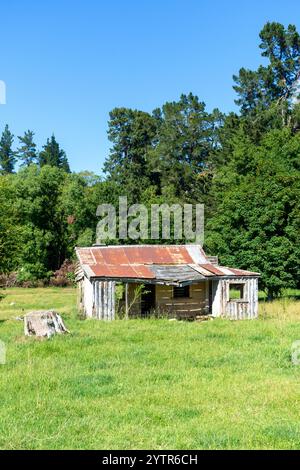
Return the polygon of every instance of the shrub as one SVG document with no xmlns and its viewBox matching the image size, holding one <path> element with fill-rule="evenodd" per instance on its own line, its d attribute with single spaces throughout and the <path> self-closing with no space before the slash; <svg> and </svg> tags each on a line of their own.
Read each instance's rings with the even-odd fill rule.
<svg viewBox="0 0 300 470">
<path fill-rule="evenodd" d="M 0 274 L 0 287 L 13 287 L 17 286 L 17 273 L 13 272 L 12 273 L 6 274 Z"/>
<path fill-rule="evenodd" d="M 64 287 L 71 286 L 75 285 L 75 264 L 73 261 L 69 260 L 65 260 L 60 269 L 55 272 L 54 273 L 53 277 L 50 278 L 50 286 L 60 287 Z"/>
</svg>

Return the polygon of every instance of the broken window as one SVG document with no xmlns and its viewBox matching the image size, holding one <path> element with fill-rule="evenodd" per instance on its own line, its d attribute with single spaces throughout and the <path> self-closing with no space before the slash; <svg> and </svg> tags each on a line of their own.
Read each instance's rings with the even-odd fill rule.
<svg viewBox="0 0 300 470">
<path fill-rule="evenodd" d="M 243 283 L 230 283 L 229 286 L 229 301 L 236 300 L 244 300 L 244 292 L 245 284 Z"/>
<path fill-rule="evenodd" d="M 173 294 L 174 298 L 188 298 L 190 295 L 190 287 L 188 284 L 187 286 L 179 287 L 174 287 Z"/>
</svg>

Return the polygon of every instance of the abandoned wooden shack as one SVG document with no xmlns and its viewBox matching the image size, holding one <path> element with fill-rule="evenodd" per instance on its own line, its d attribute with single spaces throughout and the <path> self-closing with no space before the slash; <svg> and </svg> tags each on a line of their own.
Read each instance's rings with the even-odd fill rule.
<svg viewBox="0 0 300 470">
<path fill-rule="evenodd" d="M 79 309 L 87 317 L 108 320 L 114 319 L 119 310 L 123 310 L 125 317 L 144 316 L 157 312 L 172 317 L 192 319 L 202 315 L 209 315 L 234 319 L 249 319 L 256 318 L 258 313 L 258 281 L 259 273 L 220 266 L 216 257 L 207 256 L 199 245 L 130 245 L 128 246 L 98 246 L 76 249 L 78 264 L 75 276 L 79 286 Z M 125 286 L 120 297 L 116 302 L 116 290 L 119 285 Z"/>
</svg>

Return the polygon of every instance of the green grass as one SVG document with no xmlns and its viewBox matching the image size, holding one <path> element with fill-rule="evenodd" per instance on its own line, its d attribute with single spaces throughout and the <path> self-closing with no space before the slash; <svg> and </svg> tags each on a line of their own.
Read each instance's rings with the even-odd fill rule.
<svg viewBox="0 0 300 470">
<path fill-rule="evenodd" d="M 284 289 L 281 296 L 283 298 L 288 298 L 296 300 L 300 300 L 300 289 L 294 289 L 290 288 L 288 289 Z M 260 290 L 258 294 L 259 300 L 267 300 L 267 296 L 266 292 Z"/>
<path fill-rule="evenodd" d="M 261 320 L 236 322 L 217 320 L 199 323 L 179 322 L 164 320 L 121 320 L 109 323 L 91 320 L 80 321 L 76 316 L 76 291 L 72 289 L 7 289 L 0 305 L 0 338 L 7 345 L 7 363 L 0 366 L 0 449 L 7 449 L 165 449 L 300 448 L 299 410 L 300 406 L 300 368 L 291 364 L 291 343 L 300 338 L 300 302 L 287 298 L 271 303 L 261 303 Z M 61 312 L 71 333 L 48 340 L 25 338 L 23 334 L 23 323 L 14 319 L 30 309 L 54 308 Z"/>
</svg>

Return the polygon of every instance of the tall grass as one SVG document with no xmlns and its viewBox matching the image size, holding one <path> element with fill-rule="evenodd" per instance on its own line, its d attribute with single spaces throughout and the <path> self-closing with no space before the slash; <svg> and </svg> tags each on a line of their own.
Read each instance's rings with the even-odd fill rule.
<svg viewBox="0 0 300 470">
<path fill-rule="evenodd" d="M 168 448 L 181 449 L 261 448 L 276 449 L 299 448 L 300 438 L 299 416 L 300 394 L 300 368 L 291 363 L 291 344 L 300 338 L 300 302 L 282 298 L 272 303 L 260 303 L 260 320 L 238 322 L 222 320 L 198 323 L 178 322 L 156 319 L 104 322 L 92 320 L 79 321 L 76 314 L 76 293 L 74 289 L 48 289 L 6 289 L 4 298 L 0 303 L 0 338 L 7 345 L 7 364 L 0 367 L 0 448 L 4 449 L 141 449 L 145 448 L 164 449 Z M 54 308 L 62 313 L 70 334 L 43 341 L 23 337 L 23 323 L 15 319 L 31 309 Z"/>
</svg>

